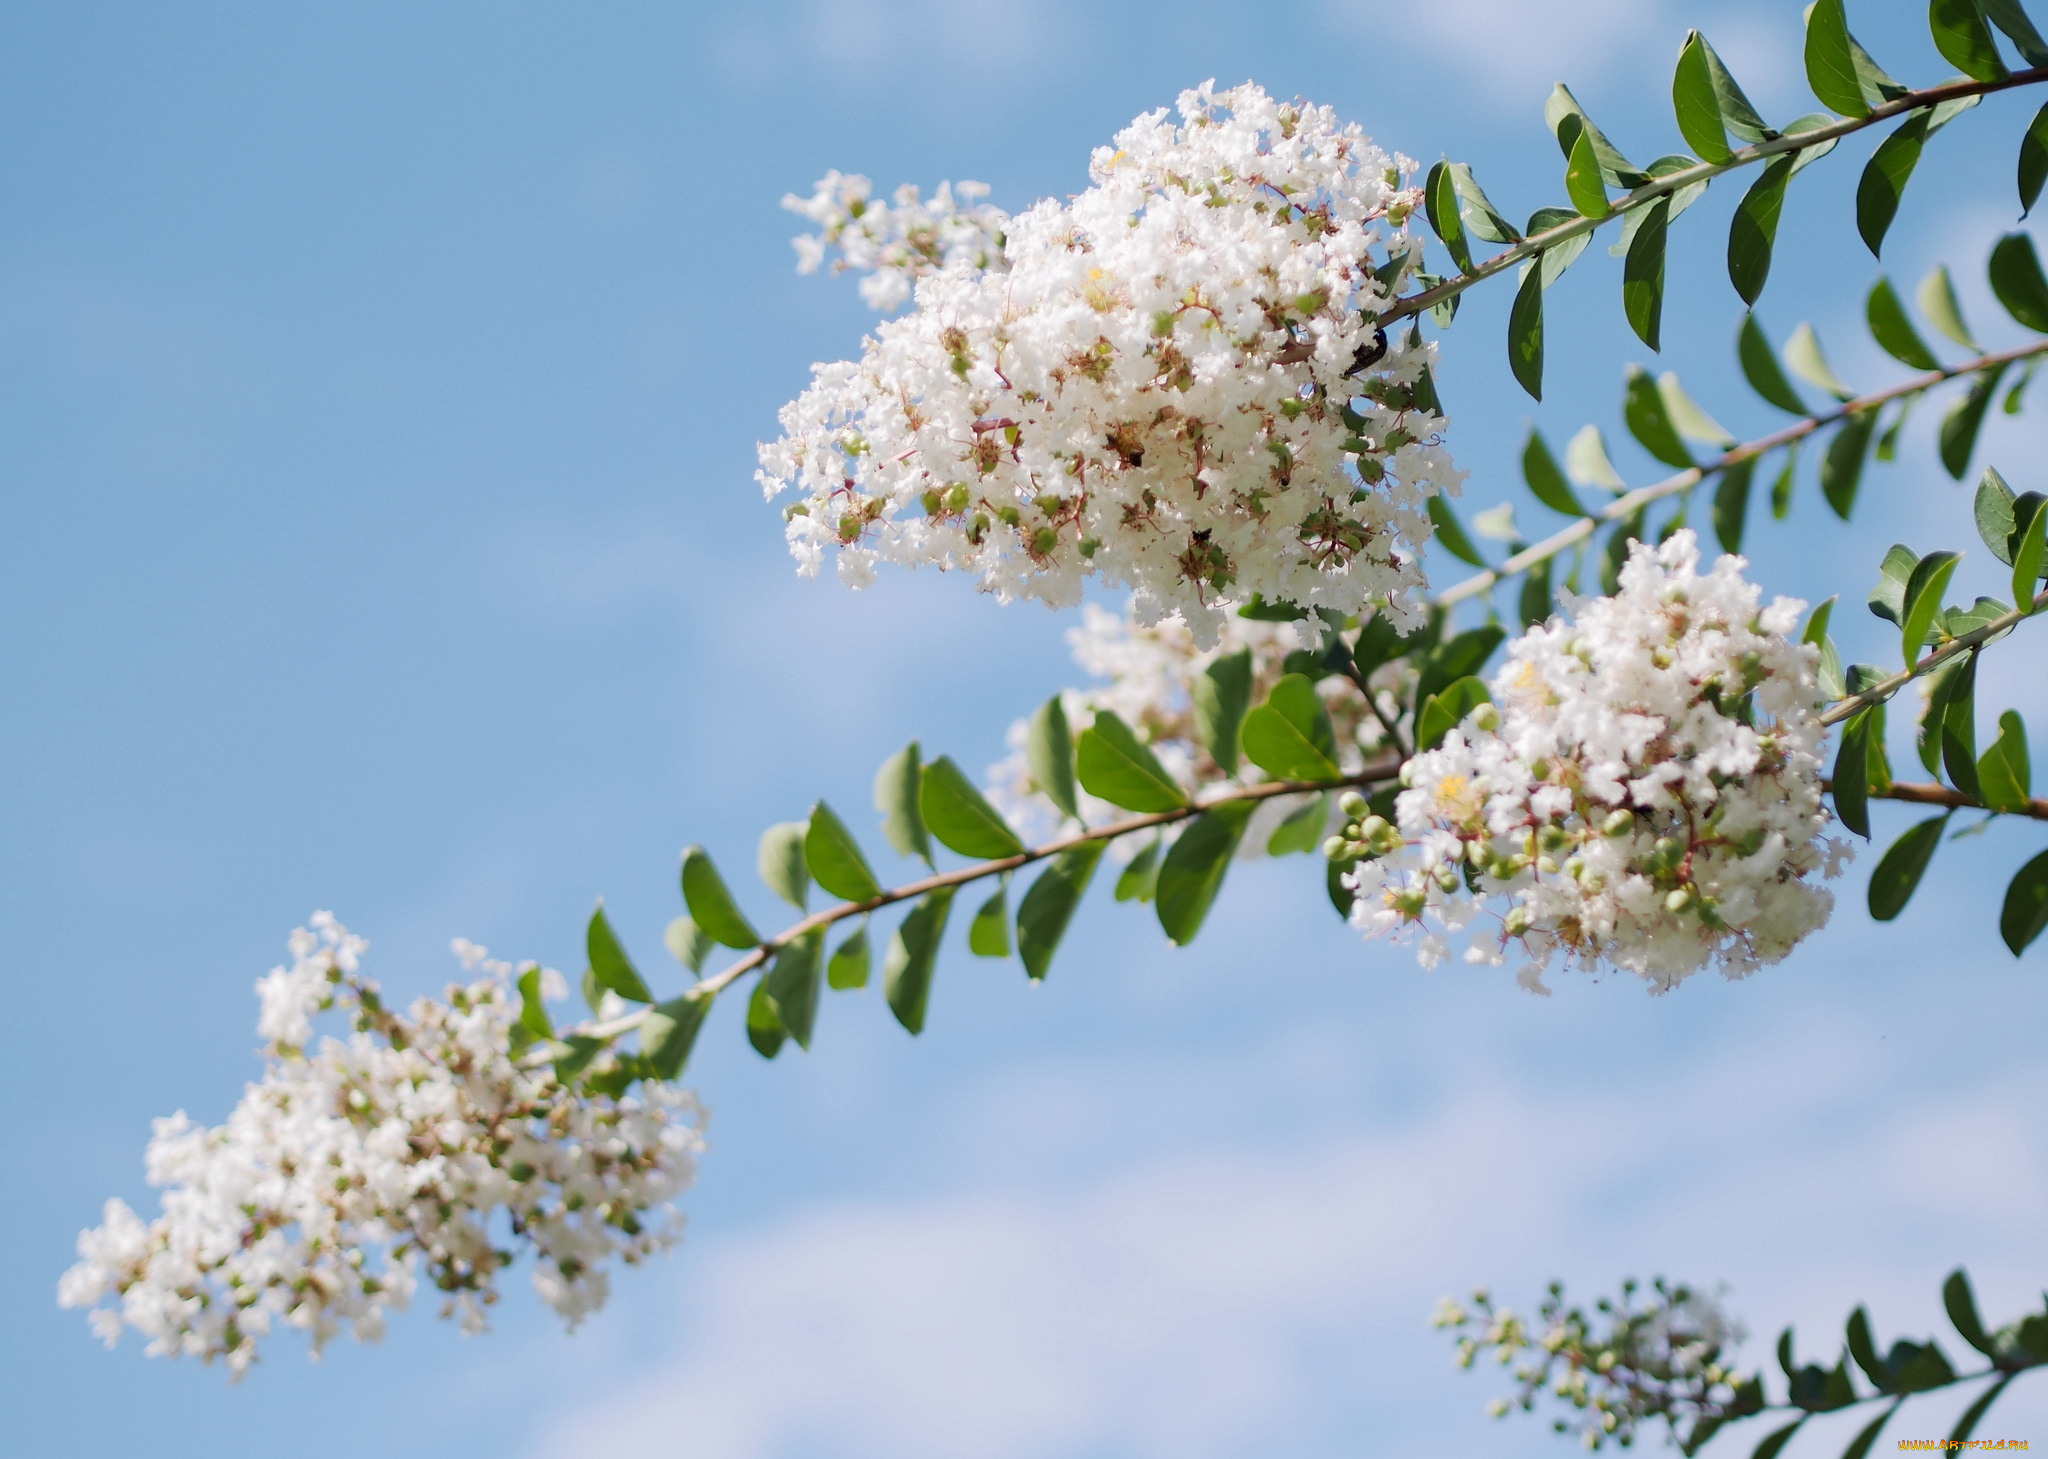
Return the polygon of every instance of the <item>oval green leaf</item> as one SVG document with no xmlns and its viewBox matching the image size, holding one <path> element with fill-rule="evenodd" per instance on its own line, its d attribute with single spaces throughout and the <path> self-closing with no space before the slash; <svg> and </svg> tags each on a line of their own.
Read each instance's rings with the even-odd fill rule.
<svg viewBox="0 0 2048 1459">
<path fill-rule="evenodd" d="M 1185 794 L 1149 749 L 1119 716 L 1109 711 L 1099 711 L 1090 729 L 1084 730 L 1078 740 L 1076 758 L 1080 783 L 1089 793 L 1122 808 L 1145 814 L 1179 809 L 1187 804 Z"/>
<path fill-rule="evenodd" d="M 1133 901 L 1144 902 L 1151 900 L 1155 891 L 1162 848 L 1161 839 L 1154 835 L 1146 843 L 1120 875 L 1114 890 L 1114 899 L 1119 902 Z"/>
<path fill-rule="evenodd" d="M 1169 939 L 1179 946 L 1189 945 L 1195 938 L 1220 889 L 1255 805 L 1249 801 L 1237 801 L 1211 808 L 1197 817 L 1170 849 L 1160 869 L 1156 891 L 1156 906 L 1159 919 Z"/>
<path fill-rule="evenodd" d="M 2025 811 L 2031 795 L 2030 764 L 2022 717 L 2015 711 L 2009 709 L 2000 715 L 1998 737 L 1978 761 L 1978 797 L 1991 809 L 2009 812 Z"/>
<path fill-rule="evenodd" d="M 881 888 L 852 833 L 821 799 L 812 807 L 804 842 L 804 852 L 812 876 L 825 891 L 846 901 L 861 903 L 880 895 Z"/>
<path fill-rule="evenodd" d="M 874 805 L 881 814 L 884 835 L 900 856 L 918 856 L 931 866 L 932 856 L 929 837 L 920 809 L 922 779 L 919 741 L 914 740 L 884 762 L 877 775 L 874 787 Z"/>
<path fill-rule="evenodd" d="M 1469 564 L 1483 568 L 1487 565 L 1458 521 L 1452 509 L 1441 495 L 1431 495 L 1427 501 L 1426 512 L 1435 528 L 1434 536 L 1451 555 Z"/>
<path fill-rule="evenodd" d="M 792 822 L 772 825 L 762 834 L 757 851 L 757 868 L 762 881 L 782 899 L 801 911 L 805 909 L 810 878 L 805 859 L 805 823 Z"/>
<path fill-rule="evenodd" d="M 1998 53 L 1979 0 L 1930 0 L 1929 23 L 1935 45 L 1941 55 L 1971 79 L 1987 82 L 2002 79 L 2008 72 Z"/>
<path fill-rule="evenodd" d="M 1867 840 L 1870 836 L 1867 808 L 1870 711 L 1867 707 L 1853 715 L 1845 722 L 1832 777 L 1832 789 L 1837 817 L 1846 828 Z"/>
<path fill-rule="evenodd" d="M 600 986 L 631 1002 L 648 1003 L 652 1001 L 651 994 L 610 927 L 600 898 L 587 925 L 586 946 L 591 971 Z"/>
<path fill-rule="evenodd" d="M 1939 265 L 1924 278 L 1916 290 L 1916 300 L 1921 311 L 1936 329 L 1958 344 L 1978 353 L 1983 353 L 1963 319 L 1950 275 L 1944 265 Z"/>
<path fill-rule="evenodd" d="M 1916 889 L 1939 844 L 1949 816 L 1943 814 L 1920 822 L 1900 836 L 1885 853 L 1872 875 L 1868 890 L 1868 905 L 1871 916 L 1878 921 L 1890 921 L 1900 915 Z"/>
<path fill-rule="evenodd" d="M 1475 676 L 1465 676 L 1424 700 L 1416 720 L 1415 739 L 1417 752 L 1434 749 L 1452 729 L 1477 707 L 1492 702 L 1485 684 Z"/>
<path fill-rule="evenodd" d="M 639 1031 L 640 1055 L 650 1074 L 659 1080 L 674 1081 L 683 1071 L 700 1030 L 713 1002 L 711 995 L 694 991 L 654 1006 L 643 1017 Z"/>
<path fill-rule="evenodd" d="M 2002 237 L 1992 250 L 1988 266 L 1989 279 L 1995 296 L 2011 316 L 2024 327 L 2039 333 L 2048 333 L 2048 286 L 2031 237 L 2024 233 L 2012 233 Z"/>
<path fill-rule="evenodd" d="M 1681 50 L 1673 80 L 1672 97 L 1677 125 L 1682 137 L 1700 158 L 1711 163 L 1725 163 L 1731 155 L 1718 97 L 1703 38 L 1696 30 L 1689 32 Z"/>
<path fill-rule="evenodd" d="M 1275 684 L 1264 703 L 1248 712 L 1242 730 L 1243 751 L 1253 762 L 1280 780 L 1331 781 L 1339 776 L 1334 732 L 1328 713 L 1308 676 L 1288 673 Z"/>
<path fill-rule="evenodd" d="M 867 984 L 870 970 L 870 950 L 867 932 L 868 919 L 863 917 L 855 929 L 832 954 L 827 966 L 827 985 L 835 991 L 862 988 Z"/>
<path fill-rule="evenodd" d="M 1711 513 L 1716 539 L 1727 553 L 1740 553 L 1751 489 L 1758 457 L 1744 458 L 1724 468 L 1716 487 Z"/>
<path fill-rule="evenodd" d="M 1862 173 L 1857 190 L 1856 209 L 1858 232 L 1874 256 L 1879 256 L 1883 240 L 1898 211 L 1904 190 L 1919 160 L 1929 129 L 1929 112 L 1921 111 L 1912 114 L 1877 147 Z"/>
<path fill-rule="evenodd" d="M 1740 201 L 1731 221 L 1727 251 L 1727 267 L 1731 283 L 1746 305 L 1753 306 L 1761 294 L 1768 277 L 1787 184 L 1795 166 L 1793 158 L 1781 156 L 1768 163 Z"/>
<path fill-rule="evenodd" d="M 1916 662 L 1941 610 L 1941 600 L 1960 560 L 1960 554 L 1952 551 L 1936 551 L 1919 560 L 1909 581 L 1904 598 L 1905 610 L 1902 621 L 1902 647 L 1904 664 L 1910 665 Z"/>
<path fill-rule="evenodd" d="M 2044 105 L 2035 115 L 2022 137 L 2017 166 L 2017 183 L 2023 219 L 2029 214 L 2039 198 L 2044 182 L 2048 180 L 2048 105 Z"/>
<path fill-rule="evenodd" d="M 970 953 L 976 956 L 992 958 L 1007 958 L 1009 954 L 1009 926 L 1007 904 L 1007 875 L 999 880 L 997 889 L 976 912 L 969 925 L 968 944 Z"/>
<path fill-rule="evenodd" d="M 1269 836 L 1265 848 L 1268 855 L 1275 857 L 1318 850 L 1324 839 L 1329 823 L 1328 792 L 1319 792 L 1306 798 L 1302 804 L 1287 815 Z"/>
<path fill-rule="evenodd" d="M 1033 981 L 1043 979 L 1061 939 L 1105 849 L 1105 842 L 1089 841 L 1061 852 L 1026 892 L 1017 912 L 1017 944 L 1019 957 Z"/>
<path fill-rule="evenodd" d="M 1239 734 L 1242 720 L 1250 705 L 1253 681 L 1252 653 L 1248 647 L 1213 659 L 1193 683 L 1191 695 L 1198 737 L 1218 767 L 1227 775 L 1236 773 L 1239 761 Z"/>
<path fill-rule="evenodd" d="M 671 921 L 664 932 L 664 943 L 673 956 L 693 973 L 700 973 L 711 949 L 717 945 L 688 915 L 681 915 Z"/>
<path fill-rule="evenodd" d="M 681 884 L 684 900 L 694 921 L 703 932 L 717 942 L 733 948 L 752 948 L 762 940 L 738 909 L 711 859 L 700 846 L 685 848 L 682 859 Z"/>
<path fill-rule="evenodd" d="M 1852 413 L 1844 419 L 1827 446 L 1822 461 L 1819 476 L 1824 498 L 1839 517 L 1846 521 L 1851 514 L 1877 420 L 1877 410 L 1865 410 Z"/>
<path fill-rule="evenodd" d="M 1967 472 L 1983 422 L 2006 367 L 2001 366 L 1994 370 L 1978 374 L 1965 394 L 1955 401 L 1945 416 L 1938 430 L 1938 451 L 1944 467 L 1954 479 L 1961 480 Z"/>
<path fill-rule="evenodd" d="M 1573 517 L 1590 515 L 1574 496 L 1564 475 L 1539 431 L 1532 425 L 1522 453 L 1522 465 L 1525 482 L 1538 501 L 1555 511 Z"/>
<path fill-rule="evenodd" d="M 1538 260 L 1524 272 L 1510 312 L 1507 336 L 1508 356 L 1512 375 L 1531 397 L 1540 402 L 1544 357 L 1543 313 L 1544 275 L 1540 255 Z"/>
<path fill-rule="evenodd" d="M 1470 273 L 1474 265 L 1462 218 L 1455 182 L 1446 161 L 1439 161 L 1429 170 L 1424 189 L 1425 208 L 1428 221 L 1462 273 Z"/>
<path fill-rule="evenodd" d="M 2041 579 L 2048 570 L 2048 500 L 2035 500 L 2023 532 L 2018 533 L 2018 544 L 2012 553 L 2012 586 L 2015 606 L 2031 610 Z"/>
<path fill-rule="evenodd" d="M 1027 728 L 1026 747 L 1027 763 L 1034 782 L 1040 791 L 1067 816 L 1077 821 L 1081 819 L 1076 792 L 1073 740 L 1061 695 L 1054 695 L 1034 713 Z"/>
<path fill-rule="evenodd" d="M 803 1049 L 808 1050 L 814 1028 L 822 975 L 824 927 L 815 927 L 783 945 L 775 954 L 772 966 L 764 976 L 763 985 L 774 1005 L 782 1027 Z"/>
<path fill-rule="evenodd" d="M 2000 935 L 2017 958 L 2048 926 L 2048 852 L 2043 852 L 2024 865 L 2009 886 L 2001 912 Z"/>
<path fill-rule="evenodd" d="M 940 843 L 959 854 L 976 859 L 993 859 L 1021 854 L 1025 848 L 1013 830 L 951 759 L 943 756 L 924 767 L 919 807 L 923 823 Z"/>
<path fill-rule="evenodd" d="M 771 1060 L 777 1056 L 788 1036 L 765 979 L 757 980 L 748 1003 L 746 1022 L 746 1033 L 750 1045 L 763 1057 Z"/>
<path fill-rule="evenodd" d="M 1866 319 L 1873 338 L 1891 356 L 1909 367 L 1922 370 L 1940 369 L 1940 362 L 1919 335 L 1888 279 L 1880 274 L 1866 298 Z"/>
<path fill-rule="evenodd" d="M 1804 50 L 1805 70 L 1813 94 L 1825 106 L 1845 117 L 1862 117 L 1870 111 L 1860 83 L 1841 0 L 1817 0 L 1808 11 Z"/>
<path fill-rule="evenodd" d="M 1788 340 L 1783 352 L 1784 362 L 1795 374 L 1844 401 L 1853 398 L 1855 393 L 1833 370 L 1826 358 L 1811 323 L 1803 321 Z"/>
<path fill-rule="evenodd" d="M 1624 421 L 1631 434 L 1660 462 L 1682 469 L 1691 467 L 1694 463 L 1670 417 L 1655 380 L 1639 366 L 1630 365 L 1627 372 L 1623 409 Z"/>
<path fill-rule="evenodd" d="M 1636 334 L 1652 351 L 1660 350 L 1662 305 L 1665 285 L 1666 250 L 1670 201 L 1661 197 L 1640 211 L 1642 219 L 1629 243 L 1624 264 L 1622 296 L 1625 317 Z"/>
<path fill-rule="evenodd" d="M 923 896 L 893 934 L 884 964 L 883 981 L 885 998 L 898 1022 L 913 1035 L 920 1034 L 925 1022 L 935 962 L 948 917 L 955 889 L 943 886 Z"/>
</svg>

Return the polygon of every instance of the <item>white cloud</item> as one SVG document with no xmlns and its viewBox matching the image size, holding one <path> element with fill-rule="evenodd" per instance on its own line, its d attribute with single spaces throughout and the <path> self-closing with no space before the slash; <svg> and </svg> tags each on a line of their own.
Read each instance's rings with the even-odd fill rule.
<svg viewBox="0 0 2048 1459">
<path fill-rule="evenodd" d="M 1076 1189 L 1049 1167 L 924 1201 L 835 1203 L 743 1236 L 691 1243 L 663 1301 L 682 1315 L 680 1341 L 639 1376 L 608 1381 L 535 1445 L 537 1459 L 662 1451 L 719 1459 L 793 1454 L 1010 1459 L 1099 1452 L 1185 1456 L 1337 1450 L 1333 1430 L 1365 1402 L 1377 1438 L 1467 1435 L 1491 1453 L 1551 1442 L 1529 1426 L 1488 1443 L 1476 1413 L 1499 1379 L 1458 1374 L 1422 1320 L 1436 1296 L 1490 1280 L 1511 1300 L 1531 1299 L 1553 1272 L 1605 1284 L 1629 1272 L 1731 1282 L 1760 1336 L 1747 1356 L 1764 1363 L 1778 1323 L 1798 1318 L 1806 1350 L 1827 1350 L 1850 1302 L 1867 1297 L 1886 1334 L 1938 1322 L 1932 1293 L 1960 1251 L 1991 1271 L 2023 1271 L 2048 1204 L 2041 1153 L 2048 1117 L 2035 1077 L 1956 1088 L 1952 1102 L 1894 1121 L 1883 1090 L 1897 1075 L 1866 1030 L 1840 1022 L 1789 1031 L 1735 1055 L 1674 1065 L 1642 1096 L 1545 1092 L 1533 1081 L 1465 1088 L 1448 1072 L 1433 1110 L 1403 1127 L 1343 1131 L 1287 1150 L 1235 1139 L 1202 1151 L 1197 1123 L 1168 1152 Z M 1148 1066 L 1145 1092 L 1111 1069 L 1060 1071 L 1070 1095 L 1109 1125 L 1178 1088 L 1195 1111 L 1214 1096 L 1204 1067 Z M 2003 1317 L 2022 1295 L 1999 1289 L 1985 1310 Z M 1274 1079 L 1300 1042 L 1273 1044 Z M 963 1125 L 942 1146 L 974 1138 Z"/>
</svg>

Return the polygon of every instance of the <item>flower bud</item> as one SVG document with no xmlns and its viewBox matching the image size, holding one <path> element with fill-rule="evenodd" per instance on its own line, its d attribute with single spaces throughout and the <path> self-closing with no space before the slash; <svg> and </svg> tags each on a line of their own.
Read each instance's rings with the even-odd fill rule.
<svg viewBox="0 0 2048 1459">
<path fill-rule="evenodd" d="M 1608 838 L 1617 838 L 1629 834 L 1634 824 L 1634 815 L 1626 809 L 1617 809 L 1609 814 L 1601 825 L 1602 835 Z"/>
<path fill-rule="evenodd" d="M 1339 805 L 1340 812 L 1351 820 L 1358 820 L 1365 816 L 1369 808 L 1368 800 L 1356 790 L 1346 791 L 1340 798 Z"/>
</svg>

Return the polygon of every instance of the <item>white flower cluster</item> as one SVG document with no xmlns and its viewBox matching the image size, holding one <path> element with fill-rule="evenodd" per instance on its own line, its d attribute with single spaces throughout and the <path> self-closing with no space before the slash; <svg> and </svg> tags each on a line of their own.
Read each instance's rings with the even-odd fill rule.
<svg viewBox="0 0 2048 1459">
<path fill-rule="evenodd" d="M 1226 774 L 1202 746 L 1193 706 L 1194 684 L 1217 658 L 1243 651 L 1251 653 L 1251 702 L 1260 702 L 1286 670 L 1287 657 L 1318 640 L 1313 627 L 1227 616 L 1212 647 L 1199 647 L 1186 624 L 1172 618 L 1151 625 L 1087 602 L 1081 623 L 1066 634 L 1076 664 L 1101 684 L 1062 691 L 1063 707 L 1074 733 L 1088 726 L 1099 711 L 1114 712 L 1152 749 L 1162 765 L 1189 794 L 1266 777 L 1255 767 L 1242 763 L 1235 774 Z M 1335 730 L 1340 768 L 1352 772 L 1389 745 L 1386 723 L 1400 723 L 1414 682 L 1415 670 L 1406 659 L 1381 667 L 1370 680 L 1381 715 L 1376 715 L 1351 679 L 1336 674 L 1318 680 L 1317 688 Z M 1007 733 L 1011 753 L 988 771 L 989 797 L 1026 840 L 1040 840 L 1057 828 L 1060 812 L 1035 787 L 1024 751 L 1029 722 L 1017 719 Z M 1293 797 L 1264 802 L 1243 842 L 1247 854 L 1256 854 L 1270 828 L 1300 803 Z M 1082 812 L 1092 822 L 1113 819 L 1125 813 L 1082 792 Z"/>
<path fill-rule="evenodd" d="M 1178 126 L 1162 110 L 1140 117 L 1091 159 L 1091 186 L 1064 204 L 1045 200 L 1007 223 L 1000 268 L 936 268 L 917 279 L 915 308 L 879 326 L 858 361 L 816 366 L 812 387 L 781 412 L 783 439 L 761 446 L 759 479 L 769 497 L 795 489 L 785 532 L 801 572 L 812 575 L 835 548 L 843 580 L 861 587 L 883 561 L 973 571 L 984 591 L 1071 606 L 1088 576 L 1131 588 L 1140 622 L 1181 614 L 1204 646 L 1215 641 L 1229 607 L 1253 596 L 1351 614 L 1373 601 L 1412 616 L 1429 495 L 1458 485 L 1423 378 L 1434 347 L 1377 335 L 1371 318 L 1414 257 L 1404 226 L 1420 195 L 1406 184 L 1413 163 L 1387 154 L 1323 107 L 1279 104 L 1253 85 L 1219 92 L 1210 85 L 1182 94 Z"/>
<path fill-rule="evenodd" d="M 514 1259 L 507 1233 L 536 1254 L 535 1287 L 572 1326 L 606 1300 L 610 1260 L 636 1262 L 676 1241 L 682 1220 L 667 1203 L 691 1183 L 703 1119 L 689 1092 L 646 1081 L 635 1098 L 564 1086 L 549 1067 L 525 1068 L 514 1056 L 523 997 L 510 981 L 521 974 L 558 989 L 559 974 L 487 961 L 483 949 L 458 941 L 457 953 L 484 976 L 394 1014 L 356 971 L 365 944 L 323 912 L 291 938 L 292 963 L 258 982 L 268 1065 L 222 1126 L 206 1129 L 180 1113 L 157 1121 L 146 1161 L 150 1183 L 166 1188 L 159 1217 L 147 1224 L 118 1198 L 106 1204 L 103 1225 L 80 1234 L 78 1261 L 58 1286 L 62 1306 L 93 1309 L 90 1321 L 111 1347 L 125 1324 L 150 1338 L 150 1354 L 222 1358 L 238 1376 L 257 1356 L 256 1340 L 278 1324 L 307 1331 L 315 1354 L 346 1324 L 363 1341 L 381 1336 L 387 1310 L 404 1307 L 422 1277 L 446 1295 L 442 1315 L 458 1315 L 465 1331 L 481 1331 L 499 1270 Z M 354 1035 L 310 1047 L 313 1016 L 336 1007 L 353 1015 Z"/>
<path fill-rule="evenodd" d="M 1003 234 L 1009 220 L 997 207 L 981 202 L 989 188 L 980 182 L 940 183 L 928 203 L 910 183 L 897 188 L 892 203 L 874 200 L 869 178 L 830 172 L 817 183 L 811 198 L 786 194 L 782 206 L 811 220 L 821 231 L 793 239 L 800 274 L 815 272 L 833 249 L 840 255 L 832 263 L 833 272 L 860 271 L 867 274 L 858 284 L 862 298 L 874 310 L 887 312 L 909 301 L 916 280 L 944 269 L 974 273 L 1001 266 Z"/>
<path fill-rule="evenodd" d="M 1584 966 L 1611 965 L 1640 975 L 1661 992 L 1711 964 L 1735 978 L 1778 959 L 1827 919 L 1834 899 L 1816 880 L 1838 874 L 1850 851 L 1826 836 L 1815 649 L 1792 640 L 1803 604 L 1781 597 L 1766 607 L 1732 555 L 1701 573 L 1695 535 L 1681 530 L 1658 548 L 1634 545 L 1616 596 L 1576 603 L 1576 624 L 1555 618 L 1513 642 L 1488 704 L 1404 768 L 1396 825 L 1356 815 L 1345 836 L 1365 858 L 1346 878 L 1356 895 L 1351 920 L 1370 936 L 1420 927 L 1419 959 L 1431 967 L 1447 956 L 1446 934 L 1471 926 L 1497 900 L 1511 904 L 1467 946 L 1467 961 L 1498 964 L 1509 941 L 1520 942 L 1529 959 L 1520 979 L 1535 991 L 1553 954 Z"/>
</svg>

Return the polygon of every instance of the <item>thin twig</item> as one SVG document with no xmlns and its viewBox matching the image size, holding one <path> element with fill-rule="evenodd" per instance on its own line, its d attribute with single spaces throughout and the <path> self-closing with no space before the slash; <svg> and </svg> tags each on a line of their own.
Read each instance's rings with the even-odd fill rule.
<svg viewBox="0 0 2048 1459">
<path fill-rule="evenodd" d="M 1902 384 L 1851 399 L 1832 411 L 1807 417 L 1776 432 L 1735 446 L 1713 461 L 1680 472 L 1660 482 L 1629 491 L 1593 515 L 1581 518 L 1549 537 L 1509 557 L 1499 568 L 1482 571 L 1451 586 L 1433 600 L 1436 606 L 1447 606 L 1487 591 L 1502 580 L 1522 573 L 1591 535 L 1601 523 L 1622 520 L 1649 503 L 1691 489 L 1713 475 L 1801 439 L 1857 413 L 1874 409 L 1892 400 L 1932 388 L 1950 379 L 2008 365 L 2015 361 L 2048 353 L 2048 339 L 2022 347 L 1979 357 L 1962 364 L 1921 374 Z"/>
<path fill-rule="evenodd" d="M 2040 820 L 2048 821 L 2048 799 L 2033 798 L 2018 808 L 2003 810 L 1991 807 L 1974 797 L 1938 784 L 1893 782 L 1886 790 L 1871 789 L 1867 793 L 1871 799 L 1885 799 L 1943 807 L 1951 810 L 1976 809 Z M 1822 778 L 1821 790 L 1833 793 L 1832 779 Z"/>
<path fill-rule="evenodd" d="M 2036 67 L 1992 81 L 1958 81 L 1908 93 L 1874 108 L 1863 117 L 1845 119 L 1803 132 L 1784 134 L 1764 142 L 1734 151 L 1725 163 L 1701 163 L 1656 179 L 1624 195 L 1597 217 L 1579 217 L 1530 236 L 1464 274 L 1398 300 L 1376 318 L 1379 325 L 1414 316 L 1519 263 L 1681 189 L 1769 157 L 1804 150 L 1881 123 L 1899 115 L 1963 97 L 1980 96 L 2048 80 L 2048 67 Z"/>
</svg>

